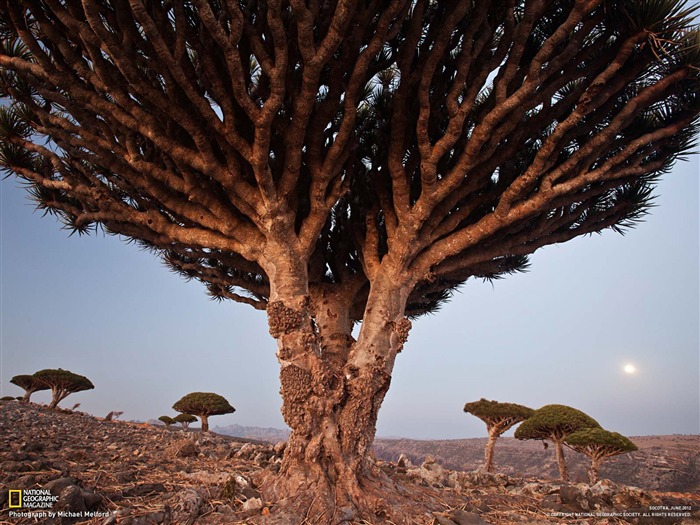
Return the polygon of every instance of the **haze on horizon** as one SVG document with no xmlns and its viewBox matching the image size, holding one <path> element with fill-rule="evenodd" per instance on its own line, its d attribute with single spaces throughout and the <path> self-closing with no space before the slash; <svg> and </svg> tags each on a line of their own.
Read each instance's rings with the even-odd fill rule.
<svg viewBox="0 0 700 525">
<path fill-rule="evenodd" d="M 623 237 L 611 231 L 540 250 L 532 257 L 530 271 L 492 283 L 469 281 L 439 313 L 415 321 L 404 351 L 398 356 L 391 387 L 379 415 L 377 435 L 429 439 L 485 437 L 484 423 L 462 412 L 463 403 L 483 397 L 537 407 L 552 403 L 568 404 L 588 413 L 606 428 L 628 435 L 700 434 L 700 266 L 699 167 L 697 155 L 688 162 L 679 162 L 657 187 L 657 205 L 643 223 Z M 124 411 L 123 419 L 146 420 L 174 412 L 170 408 L 184 393 L 210 390 L 225 396 L 237 410 L 235 414 L 212 418 L 211 428 L 231 424 L 283 428 L 275 342 L 268 333 L 265 315 L 241 304 L 213 302 L 198 283 L 188 283 L 168 272 L 154 256 L 110 236 L 70 237 L 52 218 L 42 218 L 13 178 L 0 183 L 0 395 L 21 395 L 21 390 L 8 382 L 14 375 L 61 367 L 88 376 L 97 388 L 69 396 L 60 406 L 81 403 L 80 410 L 102 417 L 112 410 Z M 39 391 L 32 400 L 48 402 L 48 393 Z M 634 365 L 636 373 L 624 373 L 626 364 Z"/>
</svg>

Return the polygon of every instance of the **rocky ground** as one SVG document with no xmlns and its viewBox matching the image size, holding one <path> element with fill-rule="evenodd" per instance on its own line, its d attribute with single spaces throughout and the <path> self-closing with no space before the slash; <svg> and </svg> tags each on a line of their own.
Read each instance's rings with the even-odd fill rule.
<svg viewBox="0 0 700 525">
<path fill-rule="evenodd" d="M 78 523 L 108 525 L 194 524 L 202 525 L 274 522 L 276 508 L 258 492 L 256 482 L 264 473 L 278 469 L 285 444 L 271 445 L 244 441 L 222 435 L 187 432 L 148 425 L 99 420 L 87 414 L 49 411 L 44 407 L 11 401 L 0 403 L 0 525 L 37 523 L 57 525 Z M 380 461 L 378 466 L 409 494 L 428 499 L 438 511 L 408 518 L 418 525 L 493 525 L 562 523 L 584 525 L 700 525 L 700 495 L 688 493 L 664 493 L 628 487 L 605 480 L 591 487 L 585 484 L 566 484 L 446 469 L 430 457 L 415 467 L 405 455 L 397 463 Z M 36 491 L 56 500 L 49 512 L 9 509 L 10 492 L 22 489 Z M 304 523 L 321 523 L 311 517 Z"/>
</svg>

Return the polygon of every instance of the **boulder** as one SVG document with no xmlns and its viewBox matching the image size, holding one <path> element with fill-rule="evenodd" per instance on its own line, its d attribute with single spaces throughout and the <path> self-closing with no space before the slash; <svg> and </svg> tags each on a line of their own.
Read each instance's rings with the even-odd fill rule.
<svg viewBox="0 0 700 525">
<path fill-rule="evenodd" d="M 196 457 L 199 455 L 200 449 L 198 445 L 189 439 L 183 439 L 175 442 L 167 449 L 174 457 L 183 458 Z"/>
<path fill-rule="evenodd" d="M 192 525 L 199 516 L 203 502 L 203 498 L 196 490 L 189 488 L 176 493 L 171 500 L 172 508 L 172 518 L 173 522 L 182 525 Z"/>
<path fill-rule="evenodd" d="M 409 468 L 413 467 L 413 465 L 410 459 L 406 454 L 402 453 L 401 453 L 397 462 L 397 466 L 401 468 Z"/>
<path fill-rule="evenodd" d="M 165 487 L 162 483 L 143 483 L 122 491 L 122 495 L 125 497 L 133 497 L 144 496 L 149 494 L 160 493 L 167 491 Z"/>
<path fill-rule="evenodd" d="M 447 471 L 431 456 L 427 456 L 425 460 L 419 469 L 417 469 L 417 474 L 427 485 L 435 487 L 441 487 L 445 486 L 447 479 Z"/>
<path fill-rule="evenodd" d="M 559 490 L 560 501 L 562 505 L 575 511 L 588 511 L 592 509 L 590 499 L 592 495 L 591 494 L 587 487 L 580 485 L 562 485 Z"/>
<path fill-rule="evenodd" d="M 475 513 L 465 511 L 460 509 L 456 509 L 450 513 L 450 517 L 456 525 L 491 525 L 489 522 L 485 521 L 482 517 Z"/>
<path fill-rule="evenodd" d="M 263 506 L 262 500 L 259 498 L 252 498 L 248 499 L 243 503 L 242 508 L 243 511 L 248 512 L 258 511 L 262 510 Z"/>
</svg>

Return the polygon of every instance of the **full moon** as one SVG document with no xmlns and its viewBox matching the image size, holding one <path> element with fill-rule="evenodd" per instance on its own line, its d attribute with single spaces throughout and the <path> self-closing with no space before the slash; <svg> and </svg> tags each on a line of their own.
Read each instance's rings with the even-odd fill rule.
<svg viewBox="0 0 700 525">
<path fill-rule="evenodd" d="M 624 365 L 623 369 L 626 374 L 633 374 L 636 372 L 636 368 L 633 364 L 629 363 Z"/>
</svg>

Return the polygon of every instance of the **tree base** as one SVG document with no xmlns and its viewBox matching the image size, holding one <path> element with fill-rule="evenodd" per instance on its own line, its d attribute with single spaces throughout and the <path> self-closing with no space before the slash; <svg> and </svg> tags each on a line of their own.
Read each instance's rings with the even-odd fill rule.
<svg viewBox="0 0 700 525">
<path fill-rule="evenodd" d="M 368 475 L 355 482 L 340 479 L 333 487 L 323 478 L 310 479 L 302 474 L 283 475 L 270 472 L 261 472 L 256 482 L 269 506 L 270 515 L 250 518 L 246 521 L 252 525 L 287 525 L 293 523 L 327 525 L 381 525 L 427 525 L 433 523 L 435 513 L 463 503 L 456 495 L 445 491 L 416 485 L 412 483 L 402 484 L 392 479 L 378 467 L 374 466 Z"/>
</svg>

